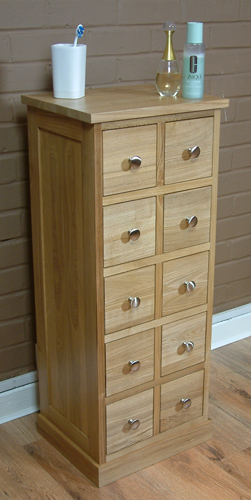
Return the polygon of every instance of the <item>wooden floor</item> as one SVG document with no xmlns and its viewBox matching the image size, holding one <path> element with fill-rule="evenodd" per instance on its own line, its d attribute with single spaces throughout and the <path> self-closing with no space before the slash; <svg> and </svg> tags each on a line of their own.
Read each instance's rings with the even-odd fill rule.
<svg viewBox="0 0 251 500">
<path fill-rule="evenodd" d="M 24 417 L 0 426 L 0 499 L 23 500 L 164 500 L 251 500 L 251 337 L 212 352 L 210 416 L 213 420 L 213 436 L 212 440 L 107 486 L 98 489 L 85 479 L 83 475 L 56 451 L 36 432 L 36 414 Z"/>
</svg>

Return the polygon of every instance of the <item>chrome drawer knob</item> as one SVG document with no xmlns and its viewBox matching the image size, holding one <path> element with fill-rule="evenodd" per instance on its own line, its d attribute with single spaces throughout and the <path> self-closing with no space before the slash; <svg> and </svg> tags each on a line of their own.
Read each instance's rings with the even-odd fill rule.
<svg viewBox="0 0 251 500">
<path fill-rule="evenodd" d="M 187 223 L 187 227 L 190 228 L 191 228 L 195 227 L 198 223 L 198 219 L 197 217 L 193 215 L 194 216 L 188 217 L 186 219 Z"/>
<path fill-rule="evenodd" d="M 140 235 L 141 234 L 139 229 L 137 228 L 133 229 L 132 229 L 128 231 L 129 239 L 133 241 L 137 241 L 139 239 Z"/>
<path fill-rule="evenodd" d="M 130 304 L 130 307 L 133 308 L 138 308 L 141 302 L 141 301 L 139 297 L 129 297 L 128 300 Z"/>
<path fill-rule="evenodd" d="M 180 402 L 181 403 L 183 408 L 186 409 L 190 408 L 190 407 L 192 403 L 191 399 L 187 398 L 183 398 L 185 399 L 181 399 Z"/>
<path fill-rule="evenodd" d="M 188 281 L 190 282 L 185 282 L 184 284 L 186 288 L 186 291 L 191 292 L 196 288 L 196 283 L 193 281 Z"/>
<path fill-rule="evenodd" d="M 132 372 L 135 372 L 139 370 L 141 366 L 141 364 L 139 360 L 130 360 L 128 364 L 129 364 L 130 368 L 131 373 Z"/>
<path fill-rule="evenodd" d="M 133 156 L 128 159 L 129 165 L 129 169 L 137 169 L 141 166 L 142 162 L 142 159 L 138 156 Z"/>
<path fill-rule="evenodd" d="M 195 146 L 191 148 L 188 148 L 188 152 L 189 158 L 187 159 L 196 158 L 200 155 L 200 150 L 199 146 Z"/>
<path fill-rule="evenodd" d="M 131 431 L 132 430 L 134 430 L 138 429 L 139 425 L 140 427 L 140 421 L 137 419 L 129 419 L 128 422 L 130 426 Z"/>
<path fill-rule="evenodd" d="M 191 352 L 192 351 L 194 347 L 194 343 L 191 341 L 184 341 L 182 344 L 182 345 L 187 352 Z"/>
</svg>

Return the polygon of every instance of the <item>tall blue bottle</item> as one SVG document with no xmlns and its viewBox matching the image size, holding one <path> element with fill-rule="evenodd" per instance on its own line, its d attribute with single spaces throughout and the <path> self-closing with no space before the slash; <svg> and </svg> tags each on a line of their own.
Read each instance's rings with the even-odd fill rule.
<svg viewBox="0 0 251 500">
<path fill-rule="evenodd" d="M 189 99 L 199 99 L 203 97 L 204 91 L 204 72 L 205 50 L 205 46 L 203 42 L 203 23 L 189 22 L 187 25 L 187 42 L 184 47 L 183 58 L 183 68 L 182 91 L 183 97 Z"/>
</svg>

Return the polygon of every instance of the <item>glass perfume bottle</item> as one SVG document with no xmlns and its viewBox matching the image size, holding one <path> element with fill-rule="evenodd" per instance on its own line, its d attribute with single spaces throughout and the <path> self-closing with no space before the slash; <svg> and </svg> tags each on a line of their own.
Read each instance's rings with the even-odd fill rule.
<svg viewBox="0 0 251 500">
<path fill-rule="evenodd" d="M 163 54 L 162 59 L 159 65 L 156 77 L 156 87 L 158 91 L 161 96 L 176 96 L 181 88 L 181 77 L 173 48 L 172 41 L 172 36 L 176 29 L 175 23 L 168 21 L 163 25 L 163 29 L 166 34 L 166 43 L 165 50 Z"/>
</svg>

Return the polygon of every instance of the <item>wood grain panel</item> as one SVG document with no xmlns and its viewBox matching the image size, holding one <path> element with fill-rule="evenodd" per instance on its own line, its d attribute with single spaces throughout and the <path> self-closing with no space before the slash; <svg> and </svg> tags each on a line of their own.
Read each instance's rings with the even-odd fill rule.
<svg viewBox="0 0 251 500">
<path fill-rule="evenodd" d="M 105 328 L 106 334 L 120 329 L 149 321 L 154 319 L 154 304 L 155 282 L 155 266 L 151 266 L 140 269 L 105 278 Z M 136 308 L 130 308 L 129 297 L 136 297 L 140 298 L 140 305 Z"/>
<path fill-rule="evenodd" d="M 152 329 L 123 339 L 106 344 L 106 396 L 128 389 L 149 381 L 154 379 L 154 329 Z M 129 360 L 133 361 L 138 360 L 140 363 L 140 368 L 136 371 L 130 370 Z"/>
<path fill-rule="evenodd" d="M 70 117 L 89 123 L 111 122 L 117 120 L 137 119 L 141 118 L 163 116 L 168 115 L 179 115 L 181 113 L 192 113 L 223 108 L 228 106 L 228 99 L 206 95 L 202 99 L 196 100 L 184 99 L 181 97 L 160 99 L 154 84 L 145 85 L 144 84 L 139 85 L 117 86 L 112 87 L 91 89 L 86 89 L 86 94 L 84 98 L 76 100 L 60 100 L 53 98 L 52 92 L 35 95 L 30 95 L 22 96 L 22 102 L 28 105 Z"/>
<path fill-rule="evenodd" d="M 191 120 L 186 120 L 178 122 L 167 123 L 165 130 L 165 184 L 171 184 L 188 180 L 206 177 L 210 176 L 212 172 L 213 140 L 213 117 L 201 118 Z M 188 159 L 187 149 L 199 146 L 201 151 L 198 158 Z"/>
<path fill-rule="evenodd" d="M 156 185 L 156 125 L 147 125 L 138 127 L 104 131 L 103 134 L 103 178 L 104 196 L 124 192 L 147 188 L 151 187 Z M 130 168 L 128 159 L 134 156 L 139 156 L 142 160 L 141 166 L 137 169 Z"/>
<path fill-rule="evenodd" d="M 49 388 L 49 400 L 51 405 L 79 429 L 88 435 L 87 411 L 85 398 L 86 392 L 86 366 L 83 354 L 85 350 L 84 299 L 84 282 L 82 270 L 84 266 L 84 256 L 83 239 L 78 237 L 79 228 L 83 228 L 82 191 L 82 143 L 41 130 L 40 135 L 40 174 L 41 178 L 43 235 L 44 239 L 44 268 L 46 303 L 46 338 L 48 354 Z"/>
<path fill-rule="evenodd" d="M 111 266 L 145 257 L 151 256 L 155 254 L 155 239 L 156 201 L 156 197 L 146 198 L 146 199 L 131 201 L 110 206 L 104 207 L 103 212 L 104 236 L 104 267 Z M 140 230 L 140 237 L 135 241 L 130 239 L 128 231 L 136 228 Z"/>
<path fill-rule="evenodd" d="M 205 342 L 206 320 L 206 313 L 204 313 L 199 315 L 181 320 L 174 323 L 171 323 L 162 327 L 162 347 L 161 370 L 161 376 L 165 375 L 169 373 L 177 371 L 204 361 L 205 357 Z M 188 353 L 181 343 L 189 341 L 194 342 L 194 349 Z"/>
<path fill-rule="evenodd" d="M 160 423 L 160 432 L 162 432 L 199 417 L 202 415 L 203 407 L 202 403 L 203 399 L 203 388 L 204 370 L 194 373 L 167 383 L 161 386 L 161 400 Z M 189 408 L 185 409 L 180 401 L 182 398 L 189 398 L 192 402 Z"/>
<path fill-rule="evenodd" d="M 107 454 L 110 454 L 124 448 L 143 440 L 144 440 L 153 435 L 153 389 L 150 389 L 141 393 L 111 404 L 106 407 L 107 415 Z M 132 430 L 128 422 L 129 419 L 137 419 L 141 422 L 137 430 Z"/>
<path fill-rule="evenodd" d="M 208 266 L 208 252 L 203 252 L 203 253 L 186 257 L 163 263 L 163 307 L 162 311 L 163 315 L 171 314 L 206 303 L 207 299 L 207 288 Z M 184 284 L 184 282 L 194 281 L 196 285 L 195 290 L 188 292 Z"/>
<path fill-rule="evenodd" d="M 164 200 L 164 252 L 168 252 L 209 242 L 211 206 L 211 186 L 194 190 L 165 195 Z M 188 227 L 187 221 L 186 219 L 191 217 L 196 216 L 198 220 L 196 227 Z"/>
<path fill-rule="evenodd" d="M 129 200 L 143 199 L 144 198 L 154 196 L 162 196 L 169 193 L 173 193 L 182 191 L 189 190 L 212 185 L 212 177 L 208 177 L 203 179 L 187 180 L 178 183 L 167 185 L 158 185 L 155 187 L 132 191 L 129 193 L 125 192 L 125 193 L 114 194 L 103 198 L 102 200 L 103 206 L 119 203 L 125 202 Z"/>
<path fill-rule="evenodd" d="M 105 382 L 104 326 L 103 253 L 102 196 L 102 134 L 100 125 L 90 126 L 84 125 L 83 130 L 83 186 L 84 220 L 83 236 L 85 253 L 84 258 L 85 296 L 85 318 L 86 344 L 87 383 L 88 393 L 87 405 L 89 436 L 89 455 L 99 463 L 103 463 L 105 459 L 105 408 L 104 404 Z"/>
<path fill-rule="evenodd" d="M 208 291 L 208 309 L 207 318 L 206 341 L 206 362 L 204 388 L 204 416 L 208 415 L 209 393 L 209 379 L 210 373 L 209 366 L 211 351 L 211 341 L 212 321 L 213 307 L 214 285 L 215 263 L 216 234 L 217 212 L 217 195 L 218 179 L 219 157 L 220 126 L 221 116 L 221 110 L 215 110 L 214 115 L 214 127 L 213 150 L 213 173 L 212 196 L 211 218 L 210 239 L 210 243 L 211 247 L 210 251 L 209 262 Z"/>
<path fill-rule="evenodd" d="M 36 323 L 37 348 L 36 352 L 38 369 L 40 374 L 39 380 L 40 402 L 40 409 L 46 415 L 48 411 L 49 398 L 48 389 L 48 374 L 47 357 L 46 334 L 46 326 L 45 309 L 46 301 L 43 269 L 44 265 L 43 240 L 43 226 L 41 212 L 42 199 L 41 198 L 41 178 L 39 170 L 39 137 L 37 119 L 38 121 L 38 114 L 36 109 L 28 108 L 28 116 L 29 154 L 30 193 L 31 197 L 32 244 L 33 256 L 33 267 L 35 295 Z"/>
</svg>

